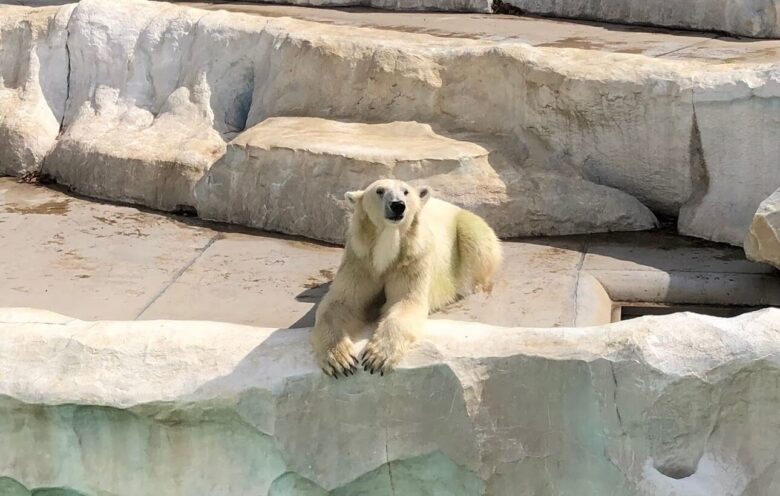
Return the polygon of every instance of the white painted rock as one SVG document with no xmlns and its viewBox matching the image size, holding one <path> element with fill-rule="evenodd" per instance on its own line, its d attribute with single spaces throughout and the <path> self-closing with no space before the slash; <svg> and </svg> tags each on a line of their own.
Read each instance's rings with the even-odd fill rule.
<svg viewBox="0 0 780 496">
<path fill-rule="evenodd" d="M 520 9 L 525 12 L 534 14 L 609 22 L 621 24 L 635 24 L 731 33 L 737 35 L 761 38 L 780 38 L 780 21 L 777 2 L 763 0 L 586 0 L 505 0 L 506 3 Z"/>
<path fill-rule="evenodd" d="M 780 269 L 780 189 L 762 202 L 754 217 L 745 241 L 745 251 L 748 258 L 755 261 L 769 263 Z"/>
<path fill-rule="evenodd" d="M 780 65 L 759 71 L 734 71 L 730 76 L 731 84 L 720 86 L 707 85 L 693 93 L 697 130 L 692 136 L 690 157 L 694 188 L 689 201 L 680 209 L 679 228 L 682 233 L 741 246 L 759 205 L 780 186 Z"/>
<path fill-rule="evenodd" d="M 68 83 L 68 60 L 65 44 L 67 36 L 66 25 L 74 5 L 58 8 L 45 8 L 35 9 L 7 6 L 0 6 L 0 175 L 20 175 L 38 170 L 58 134 L 66 102 Z"/>
<path fill-rule="evenodd" d="M 211 86 L 197 66 L 184 64 L 192 52 L 204 48 L 195 45 L 194 31 L 202 12 L 190 9 L 171 9 L 144 2 L 111 3 L 111 16 L 103 10 L 109 6 L 104 3 L 87 1 L 77 7 L 70 20 L 68 41 L 72 78 L 65 132 L 47 158 L 45 172 L 76 191 L 90 196 L 139 204 L 163 210 L 175 210 L 185 207 L 195 208 L 191 190 L 211 163 L 224 153 L 225 145 L 220 133 L 228 130 L 216 120 L 211 109 Z M 229 64 L 231 60 L 218 60 L 216 64 Z"/>
<path fill-rule="evenodd" d="M 503 198 L 491 192 L 471 203 L 504 234 L 551 234 L 641 228 L 653 224 L 638 200 L 654 212 L 679 217 L 679 229 L 686 234 L 741 245 L 758 204 L 780 185 L 780 140 L 777 105 L 780 100 L 780 63 L 714 63 L 692 59 L 674 60 L 592 50 L 565 49 L 486 40 L 459 39 L 278 18 L 205 11 L 140 0 L 83 0 L 76 5 L 48 11 L 49 20 L 58 11 L 56 26 L 67 24 L 67 50 L 64 36 L 55 37 L 57 52 L 70 59 L 70 71 L 11 36 L 11 50 L 0 51 L 24 56 L 0 57 L 5 81 L 19 73 L 16 60 L 41 60 L 46 78 L 25 77 L 24 94 L 45 93 L 47 86 L 69 81 L 67 100 L 22 98 L 5 83 L 3 94 L 13 96 L 0 121 L 0 153 L 10 153 L 1 166 L 14 174 L 37 167 L 45 154 L 44 169 L 60 182 L 84 194 L 169 210 L 199 208 L 194 190 L 211 166 L 222 158 L 231 139 L 274 116 L 303 116 L 362 123 L 427 123 L 439 135 L 476 144 L 508 160 L 509 166 L 490 165 L 503 184 Z M 265 214 L 250 204 L 203 204 L 204 210 L 289 232 L 307 232 L 296 224 L 299 198 L 290 195 Z M 317 238 L 338 239 L 343 212 L 330 209 L 317 220 Z M 21 17 L 41 15 L 39 10 L 3 7 L 0 32 L 13 32 Z M 502 137 L 488 146 L 464 136 Z M 449 177 L 452 195 L 469 196 L 472 190 L 457 190 Z M 49 112 L 48 124 L 21 126 L 19 122 L 37 122 Z M 47 107 L 32 113 L 24 106 L 33 101 Z M 54 141 L 64 109 L 61 138 Z M 327 194 L 340 198 L 343 191 L 328 190 Z M 436 173 L 425 170 L 418 176 L 423 179 Z M 315 191 L 318 185 L 306 184 L 299 187 Z"/>
<path fill-rule="evenodd" d="M 205 218 L 342 243 L 349 212 L 343 193 L 364 187 L 377 179 L 391 177 L 432 188 L 436 196 L 483 215 L 501 236 L 508 237 L 538 232 L 565 233 L 648 229 L 655 225 L 654 215 L 637 200 L 620 191 L 584 181 L 573 170 L 566 174 L 524 170 L 521 159 L 503 156 L 500 146 L 475 136 L 446 137 L 436 133 L 427 125 L 411 122 L 380 124 L 347 123 L 317 118 L 270 118 L 242 133 L 229 144 L 226 155 L 213 165 L 196 190 L 198 213 Z"/>
<path fill-rule="evenodd" d="M 766 310 L 727 320 L 687 314 L 637 319 L 602 327 L 571 329 L 511 329 L 449 321 L 429 321 L 427 335 L 396 371 L 383 377 L 362 373 L 335 381 L 316 370 L 305 329 L 273 330 L 218 323 L 161 321 L 83 322 L 37 311 L 0 310 L 0 426 L 4 448 L 0 453 L 0 489 L 11 495 L 41 488 L 64 488 L 85 495 L 292 495 L 427 494 L 513 496 L 518 494 L 662 496 L 683 495 L 753 496 L 775 494 L 780 482 L 776 447 L 780 441 L 780 310 Z"/>
</svg>

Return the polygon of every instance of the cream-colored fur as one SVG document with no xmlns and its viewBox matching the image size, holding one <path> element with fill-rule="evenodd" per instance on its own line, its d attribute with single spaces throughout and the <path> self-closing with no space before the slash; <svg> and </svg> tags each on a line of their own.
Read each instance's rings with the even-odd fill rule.
<svg viewBox="0 0 780 496">
<path fill-rule="evenodd" d="M 352 374 L 357 369 L 358 361 L 352 340 L 373 318 L 372 309 L 385 297 L 380 310 L 377 328 L 361 355 L 365 370 L 384 372 L 393 368 L 422 331 L 428 314 L 457 299 L 476 290 L 489 290 L 493 276 L 501 261 L 501 245 L 493 230 L 479 217 L 456 206 L 437 199 L 430 199 L 431 194 L 427 188 L 416 189 L 398 180 L 379 180 L 364 190 L 347 193 L 346 197 L 354 208 L 342 262 L 330 289 L 319 306 L 311 339 L 318 362 L 325 372 L 333 376 Z M 401 201 L 405 203 L 405 211 L 401 220 L 391 220 L 390 203 Z"/>
</svg>

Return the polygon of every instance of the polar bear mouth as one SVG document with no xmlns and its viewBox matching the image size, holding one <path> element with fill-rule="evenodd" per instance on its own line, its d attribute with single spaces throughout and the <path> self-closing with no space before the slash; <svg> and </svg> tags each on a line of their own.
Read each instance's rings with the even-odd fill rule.
<svg viewBox="0 0 780 496">
<path fill-rule="evenodd" d="M 386 220 L 391 221 L 389 222 L 396 223 L 402 221 L 404 217 L 404 214 L 389 214 L 387 215 L 386 216 Z"/>
</svg>

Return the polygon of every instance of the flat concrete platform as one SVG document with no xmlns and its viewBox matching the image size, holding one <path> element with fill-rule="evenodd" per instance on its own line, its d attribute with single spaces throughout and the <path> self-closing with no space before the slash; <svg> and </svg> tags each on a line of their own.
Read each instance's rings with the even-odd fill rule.
<svg viewBox="0 0 780 496">
<path fill-rule="evenodd" d="M 667 59 L 685 59 L 716 63 L 739 64 L 761 64 L 780 62 L 780 40 L 761 40 L 723 36 L 712 33 L 572 20 L 508 15 L 464 13 L 426 12 L 404 12 L 354 7 L 324 8 L 235 1 L 218 1 L 202 2 L 173 0 L 173 3 L 209 10 L 223 10 L 272 17 L 288 17 L 331 24 L 367 27 L 404 32 L 426 33 L 433 36 L 492 40 L 498 42 L 522 42 L 530 45 L 635 54 Z M 60 5 L 74 2 L 66 0 L 0 0 L 0 4 L 33 6 Z"/>
<path fill-rule="evenodd" d="M 173 2 L 203 9 L 248 13 L 270 17 L 288 17 L 319 22 L 427 34 L 443 37 L 486 39 L 502 42 L 520 42 L 532 45 L 646 55 L 652 57 L 672 59 L 687 59 L 723 63 L 743 63 L 760 64 L 780 61 L 780 40 L 758 40 L 725 36 L 711 33 L 571 20 L 494 14 L 415 12 L 402 12 L 361 8 L 324 8 L 228 1 L 199 2 L 174 0 Z"/>
<path fill-rule="evenodd" d="M 37 307 L 88 320 L 180 319 L 208 320 L 278 327 L 301 327 L 313 324 L 314 307 L 328 287 L 341 257 L 341 248 L 257 232 L 235 230 L 228 226 L 145 211 L 130 207 L 86 200 L 49 187 L 17 183 L 13 178 L 0 178 L 0 271 L 4 284 L 0 286 L 0 307 Z M 746 261 L 740 249 L 657 232 L 528 239 L 505 242 L 506 263 L 491 295 L 472 295 L 433 316 L 439 318 L 475 321 L 508 326 L 549 327 L 594 324 L 610 320 L 610 301 L 639 301 L 644 303 L 780 305 L 780 278 L 774 268 Z"/>
</svg>

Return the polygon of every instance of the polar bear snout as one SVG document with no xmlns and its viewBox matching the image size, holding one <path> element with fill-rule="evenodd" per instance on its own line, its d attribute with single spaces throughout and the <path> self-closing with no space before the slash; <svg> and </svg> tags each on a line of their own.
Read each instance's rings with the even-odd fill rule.
<svg viewBox="0 0 780 496">
<path fill-rule="evenodd" d="M 387 205 L 385 215 L 388 220 L 398 221 L 403 219 L 404 213 L 406 209 L 406 205 L 404 201 L 398 200 L 393 200 Z"/>
</svg>

